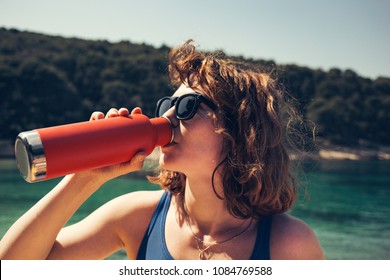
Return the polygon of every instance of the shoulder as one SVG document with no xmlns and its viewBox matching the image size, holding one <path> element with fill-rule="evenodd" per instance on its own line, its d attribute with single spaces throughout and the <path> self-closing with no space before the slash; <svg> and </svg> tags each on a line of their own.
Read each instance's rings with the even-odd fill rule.
<svg viewBox="0 0 390 280">
<path fill-rule="evenodd" d="M 125 194 L 115 198 L 109 201 L 99 208 L 98 211 L 100 210 L 110 214 L 114 218 L 124 217 L 130 215 L 135 212 L 142 211 L 153 211 L 162 196 L 164 192 L 162 189 L 158 191 L 137 191 Z"/>
<path fill-rule="evenodd" d="M 154 209 L 164 193 L 163 189 L 158 191 L 139 191 L 128 193 L 113 199 L 107 203 L 107 205 L 114 208 L 118 211 L 123 214 L 128 212 L 128 210 L 136 211 L 139 210 L 149 211 Z"/>
<path fill-rule="evenodd" d="M 126 194 L 111 200 L 102 207 L 104 212 L 110 216 L 111 225 L 115 227 L 118 234 L 124 243 L 132 243 L 136 240 L 142 239 L 158 204 L 164 192 L 163 189 L 159 191 L 139 191 Z M 130 238 L 135 240 L 127 240 Z"/>
<path fill-rule="evenodd" d="M 270 246 L 272 260 L 273 259 L 324 259 L 324 255 L 320 243 L 312 229 L 305 223 L 299 219 L 287 214 L 274 215 L 272 226 Z"/>
</svg>

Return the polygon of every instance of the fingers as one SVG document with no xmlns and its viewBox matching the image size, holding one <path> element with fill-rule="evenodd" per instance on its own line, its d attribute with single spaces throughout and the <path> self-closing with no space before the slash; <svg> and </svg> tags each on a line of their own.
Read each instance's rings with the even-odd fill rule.
<svg viewBox="0 0 390 280">
<path fill-rule="evenodd" d="M 129 115 L 129 110 L 125 108 L 120 108 L 119 110 L 115 108 L 111 108 L 107 113 L 108 114 L 104 115 L 105 114 L 99 111 L 96 111 L 91 114 L 90 121 L 95 120 L 97 120 L 107 118 L 122 116 L 128 117 Z M 142 109 L 138 107 L 135 107 L 131 112 L 131 114 L 142 114 Z"/>
<path fill-rule="evenodd" d="M 128 109 L 124 108 L 120 108 L 119 110 L 115 108 L 111 108 L 107 113 L 106 115 L 103 113 L 99 111 L 97 111 L 93 112 L 90 118 L 90 120 L 97 120 L 107 118 L 122 116 L 126 116 L 125 117 L 129 116 L 129 112 Z M 141 112 L 142 113 L 141 109 L 138 108 Z M 133 110 L 133 111 L 137 109 L 137 108 Z"/>
<path fill-rule="evenodd" d="M 104 119 L 104 115 L 105 117 L 104 113 L 98 111 L 94 111 L 96 112 L 93 112 L 90 118 L 90 121 L 101 119 Z"/>
<path fill-rule="evenodd" d="M 107 113 L 105 117 L 106 118 L 116 117 L 119 116 L 119 111 L 115 108 L 111 108 Z"/>
<path fill-rule="evenodd" d="M 142 109 L 138 107 L 137 107 L 133 109 L 131 113 L 132 114 L 142 114 Z"/>
<path fill-rule="evenodd" d="M 125 117 L 129 116 L 129 112 L 128 109 L 124 108 L 120 108 L 119 110 L 115 108 L 111 108 L 107 113 L 105 118 L 108 118 L 120 116 L 125 116 Z"/>
<path fill-rule="evenodd" d="M 129 112 L 127 108 L 120 108 L 118 112 L 119 115 L 122 116 L 127 116 L 125 117 L 129 116 Z"/>
</svg>

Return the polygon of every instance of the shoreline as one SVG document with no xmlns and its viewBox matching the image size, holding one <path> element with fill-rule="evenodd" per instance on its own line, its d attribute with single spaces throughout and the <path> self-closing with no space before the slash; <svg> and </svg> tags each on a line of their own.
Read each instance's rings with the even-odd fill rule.
<svg viewBox="0 0 390 280">
<path fill-rule="evenodd" d="M 326 160 L 341 160 L 364 161 L 377 161 L 390 160 L 390 146 L 376 146 L 370 147 L 364 146 L 350 147 L 346 147 L 329 145 L 318 149 L 318 155 L 319 159 Z"/>
<path fill-rule="evenodd" d="M 358 149 L 335 150 L 327 150 L 323 149 L 318 152 L 320 159 L 326 160 L 352 160 L 359 161 L 367 160 L 365 161 L 374 160 L 390 160 L 390 151 L 386 150 L 372 150 L 362 149 L 356 150 Z"/>
</svg>

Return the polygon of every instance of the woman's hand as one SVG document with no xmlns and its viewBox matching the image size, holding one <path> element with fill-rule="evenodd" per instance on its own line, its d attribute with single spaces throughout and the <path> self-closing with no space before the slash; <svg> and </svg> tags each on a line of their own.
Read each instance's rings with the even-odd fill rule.
<svg viewBox="0 0 390 280">
<path fill-rule="evenodd" d="M 20 218 L 15 223 L 7 232 L 0 241 L 0 259 L 35 259 L 58 258 L 80 258 L 84 256 L 87 247 L 92 258 L 101 257 L 111 252 L 118 250 L 122 245 L 109 216 L 103 215 L 97 219 L 97 223 L 84 222 L 71 230 L 62 230 L 65 225 L 84 202 L 105 182 L 115 177 L 141 169 L 146 155 L 142 152 L 138 152 L 130 161 L 115 165 L 81 172 L 66 176 L 46 195 Z M 123 108 L 119 110 L 112 109 L 105 115 L 99 112 L 92 113 L 91 121 L 105 118 L 129 115 L 129 111 Z M 135 108 L 131 114 L 142 114 L 141 108 Z M 101 240 L 105 240 L 103 246 Z"/>
<path fill-rule="evenodd" d="M 144 151 L 139 151 L 127 162 L 117 164 L 77 173 L 76 176 L 88 176 L 99 181 L 103 183 L 112 179 L 119 176 L 142 169 L 143 165 L 146 155 Z M 113 108 L 108 111 L 105 116 L 104 113 L 96 111 L 90 116 L 90 121 L 95 121 L 100 119 L 117 117 L 120 116 L 129 117 L 129 112 L 126 108 L 122 108 L 118 110 Z M 132 110 L 131 114 L 142 114 L 142 110 L 138 107 Z"/>
</svg>

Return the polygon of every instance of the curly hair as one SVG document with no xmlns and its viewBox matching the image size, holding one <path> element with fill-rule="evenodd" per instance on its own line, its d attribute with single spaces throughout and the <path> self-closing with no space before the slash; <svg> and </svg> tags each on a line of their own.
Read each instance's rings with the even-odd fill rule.
<svg viewBox="0 0 390 280">
<path fill-rule="evenodd" d="M 216 132 L 223 136 L 223 152 L 228 156 L 216 169 L 221 168 L 220 172 L 223 186 L 223 196 L 218 195 L 213 185 L 214 191 L 218 197 L 225 200 L 229 212 L 235 217 L 244 218 L 252 217 L 256 218 L 284 212 L 291 208 L 297 198 L 297 189 L 295 180 L 290 169 L 290 161 L 286 148 L 286 133 L 292 110 L 286 101 L 282 90 L 278 89 L 275 81 L 270 75 L 252 69 L 246 65 L 224 58 L 223 54 L 207 53 L 197 50 L 192 41 L 191 39 L 179 47 L 172 49 L 169 54 L 169 72 L 171 81 L 175 86 L 184 83 L 194 89 L 198 88 L 217 105 L 214 117 Z M 148 178 L 151 182 L 160 184 L 164 188 L 175 194 L 183 193 L 186 178 L 184 174 L 161 169 L 156 177 Z"/>
</svg>

